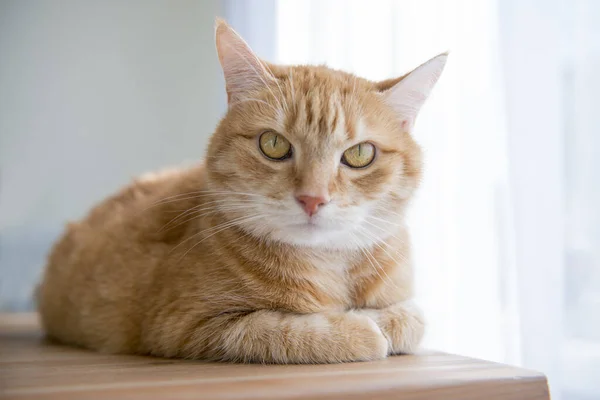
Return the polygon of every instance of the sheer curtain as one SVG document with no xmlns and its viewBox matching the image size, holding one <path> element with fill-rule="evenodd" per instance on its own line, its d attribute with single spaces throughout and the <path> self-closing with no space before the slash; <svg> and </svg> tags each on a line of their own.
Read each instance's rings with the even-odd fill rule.
<svg viewBox="0 0 600 400">
<path fill-rule="evenodd" d="M 597 94 L 600 88 L 600 3 L 595 0 L 525 0 L 502 2 L 499 15 L 508 110 L 510 177 L 515 218 L 516 257 L 519 274 L 516 282 L 520 296 L 518 310 L 521 322 L 521 353 L 524 365 L 546 372 L 549 376 L 554 398 L 585 400 L 600 398 L 600 197 L 600 145 Z"/>
<path fill-rule="evenodd" d="M 426 169 L 422 186 L 410 216 L 415 250 L 418 297 L 430 323 L 424 346 L 542 370 L 548 375 L 554 399 L 583 400 L 600 398 L 600 264 L 600 164 L 600 149 L 597 94 L 600 88 L 600 2 L 593 0 L 346 0 L 274 0 L 260 6 L 272 12 L 249 15 L 233 5 L 229 14 L 271 30 L 261 38 L 274 45 L 261 55 L 281 63 L 324 63 L 374 80 L 398 76 L 438 53 L 451 50 L 447 68 L 417 121 L 414 135 L 426 152 Z"/>
<path fill-rule="evenodd" d="M 565 57 L 566 95 L 563 105 L 567 110 L 567 136 L 573 135 L 570 140 L 566 140 L 567 183 L 566 210 L 567 233 L 566 256 L 568 270 L 566 315 L 567 339 L 565 381 L 578 385 L 600 397 L 600 319 L 600 121 L 598 117 L 598 94 L 600 90 L 600 76 L 597 72 L 600 68 L 600 2 L 592 0 L 577 1 L 570 9 L 568 22 L 570 51 Z"/>
</svg>

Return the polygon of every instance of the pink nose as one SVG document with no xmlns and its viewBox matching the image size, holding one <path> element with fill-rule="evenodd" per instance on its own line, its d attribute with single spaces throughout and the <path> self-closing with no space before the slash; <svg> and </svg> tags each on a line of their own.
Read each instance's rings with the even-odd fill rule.
<svg viewBox="0 0 600 400">
<path fill-rule="evenodd" d="M 317 197 L 300 195 L 295 197 L 297 201 L 302 207 L 308 216 L 312 216 L 317 212 L 320 207 L 326 205 L 329 201 L 323 197 Z"/>
</svg>

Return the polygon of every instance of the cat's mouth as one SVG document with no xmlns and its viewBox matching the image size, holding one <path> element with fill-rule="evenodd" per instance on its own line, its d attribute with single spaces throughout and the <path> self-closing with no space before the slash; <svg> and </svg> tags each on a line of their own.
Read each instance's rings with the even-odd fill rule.
<svg viewBox="0 0 600 400">
<path fill-rule="evenodd" d="M 315 221 L 311 219 L 310 219 L 306 221 L 295 225 L 296 227 L 309 230 L 317 230 L 322 229 L 324 228 Z"/>
<path fill-rule="evenodd" d="M 298 223 L 293 225 L 293 228 L 308 233 L 313 233 L 330 232 L 338 230 L 336 226 L 331 226 L 331 225 L 318 220 L 319 219 L 310 218 L 303 222 Z"/>
<path fill-rule="evenodd" d="M 327 230 L 327 226 L 320 222 L 315 218 L 310 218 L 310 217 L 303 220 L 294 222 L 290 227 L 296 230 L 307 232 L 317 232 Z"/>
</svg>

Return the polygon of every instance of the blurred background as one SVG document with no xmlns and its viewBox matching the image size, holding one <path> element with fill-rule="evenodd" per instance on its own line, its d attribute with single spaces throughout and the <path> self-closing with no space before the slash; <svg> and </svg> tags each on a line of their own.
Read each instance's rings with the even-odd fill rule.
<svg viewBox="0 0 600 400">
<path fill-rule="evenodd" d="M 226 108 L 225 93 L 213 41 L 214 16 L 225 17 L 262 58 L 281 63 L 324 63 L 374 80 L 398 76 L 440 52 L 451 50 L 447 68 L 417 121 L 415 136 L 426 152 L 426 170 L 423 185 L 411 211 L 416 261 L 418 298 L 429 320 L 426 347 L 538 369 L 548 374 L 554 399 L 585 400 L 600 399 L 600 123 L 598 118 L 600 82 L 600 0 L 238 0 L 168 1 L 148 0 L 0 0 L 0 312 L 32 310 L 31 292 L 43 266 L 45 255 L 66 221 L 82 217 L 88 208 L 141 173 L 171 165 L 197 162 L 203 157 L 208 138 Z"/>
</svg>

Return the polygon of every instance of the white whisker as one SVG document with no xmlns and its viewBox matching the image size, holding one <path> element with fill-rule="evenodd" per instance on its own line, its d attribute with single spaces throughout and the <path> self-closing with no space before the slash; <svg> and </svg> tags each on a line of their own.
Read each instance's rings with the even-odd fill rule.
<svg viewBox="0 0 600 400">
<path fill-rule="evenodd" d="M 241 219 L 237 219 L 233 220 L 218 230 L 205 237 L 199 241 L 195 244 L 182 255 L 180 259 L 182 259 L 194 248 L 204 241 L 213 236 L 233 226 L 259 218 L 266 216 L 260 213 L 260 215 L 256 215 L 248 217 L 245 217 Z M 211 230 L 213 229 L 215 228 L 211 228 Z M 197 235 L 193 235 L 193 237 Z M 205 232 L 206 230 L 202 231 Z"/>
<path fill-rule="evenodd" d="M 226 207 L 208 207 L 198 210 L 196 210 L 186 216 L 191 218 L 184 218 L 174 225 L 173 225 L 167 229 L 165 225 L 162 229 L 170 230 L 194 220 L 213 214 L 236 211 L 244 210 L 248 210 L 247 204 L 243 205 L 229 205 Z"/>
<path fill-rule="evenodd" d="M 401 224 L 396 223 L 389 221 L 388 221 L 384 219 L 372 216 L 368 216 L 368 218 L 386 223 L 400 228 L 404 228 L 405 226 Z"/>
<path fill-rule="evenodd" d="M 408 261 L 405 256 L 402 255 L 396 251 L 394 253 L 401 258 L 401 261 L 398 261 L 393 255 L 388 252 L 386 248 L 381 245 L 382 244 L 383 244 L 388 247 L 391 251 L 395 251 L 391 248 L 390 244 L 385 241 L 386 240 L 379 239 L 374 235 L 366 231 L 362 231 L 361 233 L 369 237 L 373 240 L 375 245 L 381 249 L 395 262 L 400 265 L 400 264 L 407 263 Z"/>
<path fill-rule="evenodd" d="M 390 285 L 395 288 L 399 287 L 394 283 L 378 261 L 367 248 L 361 247 L 357 240 L 353 240 L 363 254 L 367 259 L 372 266 L 375 272 L 384 283 Z M 379 269 L 385 275 L 385 279 L 379 272 Z M 357 237 L 351 233 L 352 239 Z M 376 262 L 378 266 L 375 266 L 372 260 Z"/>
<path fill-rule="evenodd" d="M 244 216 L 242 217 L 235 218 L 232 220 L 226 221 L 213 227 L 208 228 L 196 233 L 184 240 L 172 249 L 171 248 L 170 254 L 180 246 L 190 240 L 204 233 L 210 232 L 210 231 L 224 227 L 228 227 L 232 226 L 241 221 L 250 217 Z"/>
<path fill-rule="evenodd" d="M 176 195 L 172 196 L 156 201 L 149 206 L 138 212 L 138 214 L 148 210 L 154 207 L 179 201 L 198 199 L 205 197 L 212 196 L 220 195 L 227 196 L 252 196 L 261 198 L 265 202 L 274 204 L 275 200 L 263 195 L 252 193 L 248 193 L 229 191 L 225 191 L 221 192 L 215 191 L 202 190 L 202 191 L 189 192 L 184 194 Z M 195 193 L 199 193 L 200 194 L 192 195 Z"/>
<path fill-rule="evenodd" d="M 366 223 L 378 229 L 387 234 L 391 237 L 395 238 L 397 240 L 402 243 L 406 243 L 405 242 L 404 240 L 399 238 L 396 236 L 391 232 L 377 225 L 372 223 L 367 220 L 369 218 L 373 218 L 369 216 L 364 220 L 362 220 Z"/>
<path fill-rule="evenodd" d="M 193 207 L 189 208 L 185 210 L 165 224 L 161 230 L 165 228 L 170 224 L 187 215 L 196 211 L 200 211 L 208 209 L 216 209 L 220 205 L 232 205 L 251 204 L 256 203 L 256 199 L 218 199 L 220 200 L 215 200 L 201 203 Z M 202 207 L 206 207 L 199 210 L 197 210 Z"/>
</svg>

